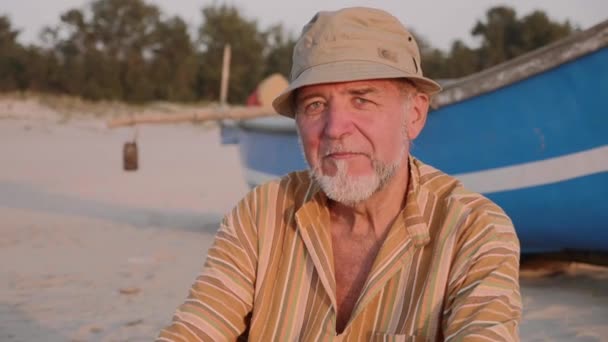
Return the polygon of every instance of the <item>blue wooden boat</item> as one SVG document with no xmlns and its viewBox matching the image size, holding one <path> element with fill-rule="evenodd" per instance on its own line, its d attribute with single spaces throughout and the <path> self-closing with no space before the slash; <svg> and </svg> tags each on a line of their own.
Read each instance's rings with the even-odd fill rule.
<svg viewBox="0 0 608 342">
<path fill-rule="evenodd" d="M 412 154 L 425 162 L 459 178 L 468 188 L 482 193 L 503 207 L 513 220 L 525 253 L 577 251 L 608 253 L 608 104 L 608 20 L 590 29 L 495 67 L 445 85 L 444 91 L 433 99 L 433 109 L 421 136 L 413 143 Z M 238 143 L 246 180 L 251 187 L 294 170 L 306 168 L 298 143 L 293 120 L 274 116 L 236 122 L 236 130 L 223 129 L 225 143 Z"/>
</svg>

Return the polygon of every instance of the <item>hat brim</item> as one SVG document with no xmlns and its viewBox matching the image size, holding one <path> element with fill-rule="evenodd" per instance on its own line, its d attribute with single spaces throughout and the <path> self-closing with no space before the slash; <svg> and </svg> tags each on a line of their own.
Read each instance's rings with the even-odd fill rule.
<svg viewBox="0 0 608 342">
<path fill-rule="evenodd" d="M 378 63 L 367 61 L 341 61 L 317 65 L 309 68 L 304 71 L 294 80 L 289 85 L 278 97 L 273 100 L 272 104 L 277 113 L 289 117 L 294 117 L 293 99 L 292 98 L 294 90 L 304 86 L 328 83 L 335 83 L 373 79 L 406 78 L 413 82 L 419 90 L 430 95 L 436 94 L 441 90 L 441 86 L 431 79 L 401 70 L 385 64 Z"/>
</svg>

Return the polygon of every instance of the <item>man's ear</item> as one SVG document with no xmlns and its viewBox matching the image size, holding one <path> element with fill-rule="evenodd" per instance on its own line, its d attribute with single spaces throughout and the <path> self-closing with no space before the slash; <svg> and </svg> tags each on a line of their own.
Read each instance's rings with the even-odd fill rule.
<svg viewBox="0 0 608 342">
<path fill-rule="evenodd" d="M 406 117 L 407 123 L 406 127 L 409 139 L 413 140 L 418 137 L 423 128 L 425 124 L 428 112 L 430 101 L 430 97 L 426 94 L 421 92 L 417 92 L 412 98 L 409 110 Z"/>
</svg>

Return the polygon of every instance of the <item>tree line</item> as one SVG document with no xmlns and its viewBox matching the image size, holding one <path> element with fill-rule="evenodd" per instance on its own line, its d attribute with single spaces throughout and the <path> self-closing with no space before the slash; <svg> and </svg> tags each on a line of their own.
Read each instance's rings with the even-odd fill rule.
<svg viewBox="0 0 608 342">
<path fill-rule="evenodd" d="M 57 24 L 44 28 L 39 45 L 24 45 L 18 42 L 19 31 L 15 29 L 7 16 L 0 16 L 0 92 L 13 91 L 31 91 L 79 96 L 91 100 L 115 100 L 138 103 L 157 100 L 181 102 L 198 101 L 213 101 L 218 99 L 223 48 L 226 43 L 232 44 L 232 59 L 228 102 L 242 104 L 261 79 L 275 72 L 288 76 L 295 37 L 279 23 L 263 30 L 255 20 L 244 17 L 235 5 L 215 4 L 201 8 L 202 22 L 193 34 L 183 18 L 166 16 L 158 7 L 143 0 L 95 0 L 85 7 L 71 9 L 61 14 Z M 470 47 L 461 41 L 455 41 L 448 52 L 435 48 L 422 37 L 417 35 L 421 50 L 424 73 L 436 79 L 458 78 L 487 68 L 564 37 L 576 30 L 568 21 L 562 23 L 553 21 L 543 11 L 535 11 L 520 18 L 512 8 L 500 6 L 489 9 L 484 18 L 473 25 L 471 33 L 480 43 L 478 47 Z"/>
</svg>

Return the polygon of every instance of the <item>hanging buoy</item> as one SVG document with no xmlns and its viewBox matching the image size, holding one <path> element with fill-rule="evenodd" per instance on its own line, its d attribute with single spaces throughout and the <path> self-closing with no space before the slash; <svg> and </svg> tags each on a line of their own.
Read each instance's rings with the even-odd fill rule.
<svg viewBox="0 0 608 342">
<path fill-rule="evenodd" d="M 123 147 L 123 169 L 126 171 L 134 171 L 138 169 L 138 156 L 137 143 L 134 141 L 130 142 L 126 142 Z"/>
<path fill-rule="evenodd" d="M 138 168 L 138 151 L 137 144 L 138 132 L 138 128 L 139 127 L 135 126 L 133 132 L 133 136 L 132 141 L 126 142 L 123 146 L 123 169 L 126 171 L 136 171 Z"/>
</svg>

